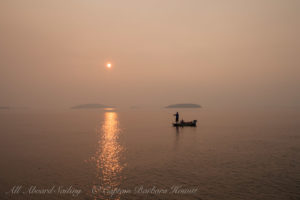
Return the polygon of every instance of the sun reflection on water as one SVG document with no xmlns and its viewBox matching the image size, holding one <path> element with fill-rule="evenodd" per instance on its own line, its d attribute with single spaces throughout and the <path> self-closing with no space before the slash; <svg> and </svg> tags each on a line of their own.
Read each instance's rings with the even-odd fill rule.
<svg viewBox="0 0 300 200">
<path fill-rule="evenodd" d="M 120 145 L 119 140 L 120 131 L 118 117 L 116 112 L 105 112 L 104 117 L 104 122 L 99 133 L 98 148 L 95 157 L 96 164 L 97 170 L 97 176 L 98 184 L 95 189 L 97 190 L 97 197 L 105 198 L 107 193 L 113 189 L 118 187 L 121 183 L 122 178 L 121 173 L 124 167 L 124 164 L 121 164 L 121 155 L 123 151 L 122 145 Z M 114 199 L 120 199 L 116 195 Z"/>
</svg>

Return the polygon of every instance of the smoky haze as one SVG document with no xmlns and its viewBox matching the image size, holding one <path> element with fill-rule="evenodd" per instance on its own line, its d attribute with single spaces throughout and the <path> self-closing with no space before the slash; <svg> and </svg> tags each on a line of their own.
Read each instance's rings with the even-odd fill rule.
<svg viewBox="0 0 300 200">
<path fill-rule="evenodd" d="M 299 106 L 300 98 L 300 37 L 300 1 L 294 0 L 231 0 L 225 1 L 221 0 L 151 1 L 132 0 L 126 1 L 43 1 L 1 0 L 0 5 L 0 96 L 0 106 L 59 107 L 68 107 L 83 103 L 98 103 L 121 106 L 145 105 L 162 106 L 174 103 L 197 103 L 207 106 Z M 104 67 L 108 61 L 112 63 L 111 70 Z"/>
</svg>

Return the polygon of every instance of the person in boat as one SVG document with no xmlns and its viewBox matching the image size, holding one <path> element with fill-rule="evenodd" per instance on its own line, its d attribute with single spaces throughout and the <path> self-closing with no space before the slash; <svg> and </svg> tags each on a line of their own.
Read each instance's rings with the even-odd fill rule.
<svg viewBox="0 0 300 200">
<path fill-rule="evenodd" d="M 174 115 L 176 119 L 175 118 L 177 124 L 179 120 L 179 113 L 177 111 L 175 115 L 174 113 Z"/>
</svg>

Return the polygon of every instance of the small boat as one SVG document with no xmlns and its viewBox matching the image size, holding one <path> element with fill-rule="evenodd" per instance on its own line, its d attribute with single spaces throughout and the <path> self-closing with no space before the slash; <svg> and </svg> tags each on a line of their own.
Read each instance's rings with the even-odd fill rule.
<svg viewBox="0 0 300 200">
<path fill-rule="evenodd" d="M 173 126 L 176 127 L 180 127 L 189 126 L 196 127 L 197 120 L 195 120 L 188 122 L 184 122 L 183 120 L 178 123 L 173 123 Z"/>
</svg>

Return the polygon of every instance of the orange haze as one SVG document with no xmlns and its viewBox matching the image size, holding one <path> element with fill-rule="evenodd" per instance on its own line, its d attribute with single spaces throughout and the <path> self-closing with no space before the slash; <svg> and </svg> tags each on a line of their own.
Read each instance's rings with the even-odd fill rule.
<svg viewBox="0 0 300 200">
<path fill-rule="evenodd" d="M 139 0 L 119 1 L 76 1 L 2 0 L 0 4 L 0 105 L 39 107 L 67 107 L 82 103 L 99 103 L 123 106 L 141 105 L 162 106 L 174 103 L 197 103 L 207 106 L 299 106 L 300 98 L 300 36 L 300 1 L 294 0 L 212 0 L 164 0 L 143 1 Z M 109 71 L 106 67 L 107 59 L 114 64 Z"/>
</svg>

